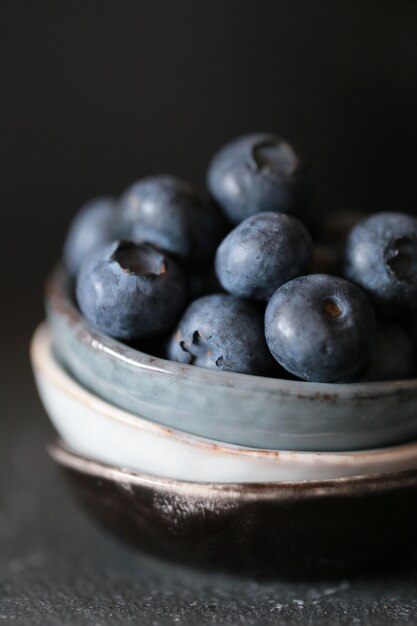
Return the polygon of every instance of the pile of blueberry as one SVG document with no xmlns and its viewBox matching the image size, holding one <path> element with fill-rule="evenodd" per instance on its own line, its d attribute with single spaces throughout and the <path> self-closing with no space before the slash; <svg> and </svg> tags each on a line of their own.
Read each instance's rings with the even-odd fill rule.
<svg viewBox="0 0 417 626">
<path fill-rule="evenodd" d="M 200 196 L 191 185 L 171 176 L 148 177 L 133 184 L 118 200 L 106 197 L 93 200 L 80 210 L 69 231 L 64 250 L 65 265 L 76 282 L 76 297 L 82 314 L 97 329 L 131 345 L 148 348 L 171 360 L 217 370 L 324 382 L 385 380 L 412 377 L 415 372 L 415 347 L 413 341 L 413 313 L 417 308 L 417 218 L 397 211 L 362 215 L 352 212 L 335 212 L 320 220 L 315 219 L 309 203 L 311 187 L 303 164 L 292 147 L 275 134 L 246 135 L 221 148 L 208 168 L 208 197 Z"/>
</svg>

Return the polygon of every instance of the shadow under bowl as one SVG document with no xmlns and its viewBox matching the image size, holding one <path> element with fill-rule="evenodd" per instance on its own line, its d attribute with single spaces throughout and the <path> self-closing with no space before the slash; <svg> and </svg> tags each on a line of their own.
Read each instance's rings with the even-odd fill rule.
<svg viewBox="0 0 417 626">
<path fill-rule="evenodd" d="M 56 354 L 75 379 L 101 397 L 134 414 L 171 428 L 210 439 L 247 447 L 275 450 L 330 451 L 363 450 L 401 443 L 417 437 L 417 379 L 373 383 L 333 384 L 283 380 L 209 370 L 166 360 L 136 350 L 94 329 L 81 315 L 74 301 L 72 283 L 64 270 L 58 269 L 49 280 L 46 299 L 47 314 Z"/>
</svg>

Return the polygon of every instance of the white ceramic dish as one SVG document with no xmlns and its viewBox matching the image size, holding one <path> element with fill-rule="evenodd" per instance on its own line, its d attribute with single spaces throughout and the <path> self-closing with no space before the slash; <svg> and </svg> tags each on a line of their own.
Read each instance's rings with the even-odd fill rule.
<svg viewBox="0 0 417 626">
<path fill-rule="evenodd" d="M 32 361 L 39 392 L 47 412 L 61 437 L 72 450 L 91 459 L 119 467 L 173 479 L 190 480 L 197 482 L 263 482 L 316 480 L 408 470 L 417 468 L 417 442 L 378 450 L 354 452 L 319 453 L 263 450 L 239 447 L 232 444 L 223 444 L 175 431 L 119 409 L 86 390 L 71 377 L 60 364 L 52 352 L 51 335 L 46 325 L 42 325 L 35 334 L 31 349 Z"/>
</svg>

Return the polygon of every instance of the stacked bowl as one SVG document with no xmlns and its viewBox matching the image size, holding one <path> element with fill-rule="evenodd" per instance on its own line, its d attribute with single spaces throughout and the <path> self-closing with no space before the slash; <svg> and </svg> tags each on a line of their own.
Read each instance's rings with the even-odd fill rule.
<svg viewBox="0 0 417 626">
<path fill-rule="evenodd" d="M 86 506 L 108 527 L 148 552 L 207 567 L 278 574 L 342 570 L 386 559 L 413 543 L 417 516 L 417 379 L 390 382 L 333 384 L 284 380 L 203 369 L 150 356 L 95 330 L 81 315 L 74 300 L 72 283 L 65 270 L 59 268 L 49 280 L 47 292 L 47 322 L 38 329 L 32 342 L 32 360 L 41 399 L 61 439 L 50 447 L 51 456 L 64 468 Z"/>
</svg>

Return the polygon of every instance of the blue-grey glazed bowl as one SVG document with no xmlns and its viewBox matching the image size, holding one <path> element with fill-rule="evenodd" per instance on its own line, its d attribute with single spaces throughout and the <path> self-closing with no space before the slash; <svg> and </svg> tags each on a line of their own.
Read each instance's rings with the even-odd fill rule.
<svg viewBox="0 0 417 626">
<path fill-rule="evenodd" d="M 137 415 L 172 428 L 223 442 L 263 449 L 311 451 L 340 451 L 376 448 L 408 441 L 417 436 L 417 379 L 390 382 L 343 384 L 313 383 L 258 377 L 235 373 L 218 372 L 160 359 L 127 346 L 95 330 L 81 315 L 73 299 L 73 287 L 65 271 L 58 268 L 49 280 L 47 288 L 46 308 L 56 354 L 72 375 L 86 387 L 108 401 Z"/>
</svg>

